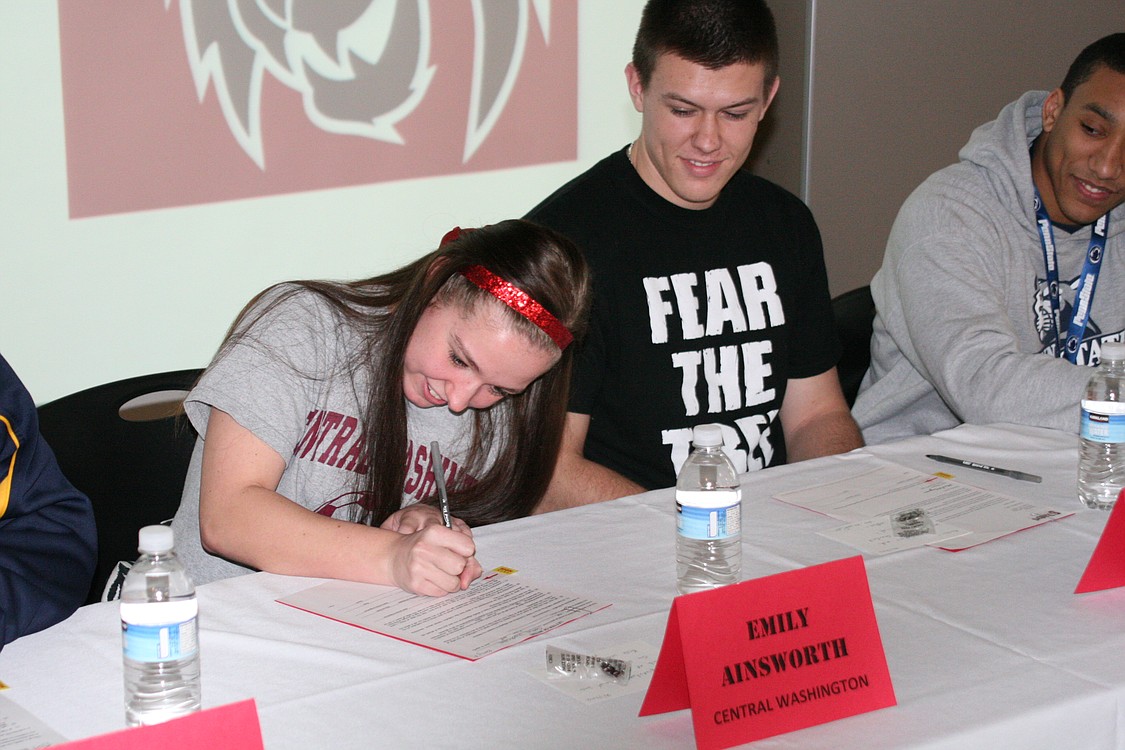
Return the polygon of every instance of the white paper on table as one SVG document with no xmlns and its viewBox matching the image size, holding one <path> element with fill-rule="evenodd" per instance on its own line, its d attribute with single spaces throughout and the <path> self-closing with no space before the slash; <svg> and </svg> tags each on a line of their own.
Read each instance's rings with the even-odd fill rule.
<svg viewBox="0 0 1125 750">
<path fill-rule="evenodd" d="M 436 598 L 411 594 L 394 587 L 331 580 L 276 601 L 284 604 L 369 630 L 471 660 L 477 659 L 533 637 L 610 606 L 581 597 L 540 588 L 525 581 L 500 574 L 493 574 L 472 584 L 467 590 Z"/>
<path fill-rule="evenodd" d="M 832 539 L 856 548 L 867 554 L 874 555 L 883 555 L 928 545 L 933 546 L 967 534 L 966 530 L 945 524 L 933 523 L 931 527 L 906 535 L 892 519 L 892 515 L 884 515 L 876 518 L 847 524 L 836 528 L 818 532 L 822 536 Z"/>
<path fill-rule="evenodd" d="M 849 522 L 864 521 L 916 508 L 923 508 L 935 523 L 964 529 L 967 533 L 944 543 L 938 542 L 933 545 L 949 550 L 965 549 L 1026 528 L 1070 516 L 1073 512 L 1046 507 L 891 463 L 886 463 L 863 473 L 820 485 L 776 495 L 775 499 Z"/>
<path fill-rule="evenodd" d="M 31 750 L 65 742 L 64 738 L 32 714 L 13 702 L 5 696 L 0 695 L 0 750 Z"/>
<path fill-rule="evenodd" d="M 581 702 L 589 704 L 646 690 L 651 680 L 659 653 L 659 647 L 655 647 L 650 644 L 638 641 L 624 645 L 603 649 L 597 649 L 597 656 L 619 659 L 630 662 L 631 672 L 629 681 L 625 685 L 606 680 L 583 680 L 575 678 L 558 678 L 549 674 L 542 662 L 537 668 L 527 669 L 528 673 Z"/>
</svg>

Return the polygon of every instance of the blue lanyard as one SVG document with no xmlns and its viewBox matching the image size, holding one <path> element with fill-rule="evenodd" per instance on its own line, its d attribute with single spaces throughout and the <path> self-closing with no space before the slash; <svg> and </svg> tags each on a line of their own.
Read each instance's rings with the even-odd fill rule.
<svg viewBox="0 0 1125 750">
<path fill-rule="evenodd" d="M 1076 364 L 1078 351 L 1088 323 L 1101 263 L 1105 248 L 1108 225 L 1108 212 L 1094 223 L 1081 277 L 1077 287 L 1065 343 L 1061 339 L 1061 320 L 1057 256 L 1051 220 L 1036 188 L 1034 206 L 1043 251 L 1056 347 L 1055 355 Z"/>
</svg>

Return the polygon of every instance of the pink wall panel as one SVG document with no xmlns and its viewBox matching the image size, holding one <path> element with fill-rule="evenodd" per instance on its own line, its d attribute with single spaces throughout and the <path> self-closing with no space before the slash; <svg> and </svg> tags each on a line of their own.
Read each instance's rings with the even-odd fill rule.
<svg viewBox="0 0 1125 750">
<path fill-rule="evenodd" d="M 473 172 L 577 159 L 577 3 L 522 0 L 440 0 L 335 0 L 330 4 L 307 0 L 172 0 L 166 9 L 158 0 L 58 0 L 59 9 L 70 216 L 74 218 L 414 178 Z"/>
</svg>

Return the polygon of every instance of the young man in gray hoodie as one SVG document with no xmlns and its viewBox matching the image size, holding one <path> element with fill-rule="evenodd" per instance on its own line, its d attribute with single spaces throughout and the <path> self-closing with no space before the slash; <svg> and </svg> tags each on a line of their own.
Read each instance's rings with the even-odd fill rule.
<svg viewBox="0 0 1125 750">
<path fill-rule="evenodd" d="M 959 155 L 961 161 L 932 175 L 906 200 L 892 228 L 882 267 L 870 284 L 877 309 L 872 342 L 872 361 L 852 412 L 870 445 L 969 423 L 1011 422 L 1077 432 L 1080 401 L 1091 370 L 1098 362 L 1102 342 L 1123 340 L 1125 324 L 1125 152 L 1125 32 L 1095 41 L 1076 58 L 1061 86 L 1052 92 L 1030 91 L 1003 109 L 996 120 L 976 129 Z"/>
</svg>

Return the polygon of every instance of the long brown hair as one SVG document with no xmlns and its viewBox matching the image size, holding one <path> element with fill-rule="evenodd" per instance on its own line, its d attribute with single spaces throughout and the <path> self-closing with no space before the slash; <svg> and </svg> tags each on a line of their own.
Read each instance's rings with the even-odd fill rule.
<svg viewBox="0 0 1125 750">
<path fill-rule="evenodd" d="M 407 266 L 379 276 L 351 282 L 297 281 L 265 290 L 247 305 L 232 326 L 218 357 L 243 338 L 261 318 L 282 301 L 306 289 L 329 302 L 340 324 L 360 330 L 366 343 L 363 351 L 354 351 L 346 366 L 353 382 L 366 370 L 369 393 L 357 394 L 364 409 L 366 475 L 356 475 L 363 509 L 357 520 L 376 526 L 400 508 L 407 467 L 407 419 L 402 370 L 407 345 L 421 316 L 431 304 L 454 304 L 467 311 L 494 297 L 467 280 L 460 272 L 477 264 L 519 288 L 552 314 L 579 340 L 584 335 L 590 290 L 589 272 L 581 254 L 569 239 L 551 230 L 524 220 L 510 220 L 467 232 Z M 489 410 L 474 410 L 471 446 L 465 469 L 477 482 L 450 489 L 452 512 L 473 526 L 527 515 L 547 491 L 562 438 L 575 346 L 564 348 L 559 362 L 519 395 L 509 396 Z M 508 323 L 525 335 L 529 345 L 544 349 L 556 346 L 549 336 L 528 319 L 506 307 Z M 259 301 L 278 287 L 288 287 L 262 306 Z M 488 456 L 496 456 L 490 467 L 482 470 Z"/>
</svg>

